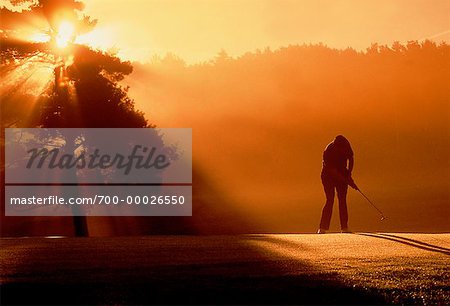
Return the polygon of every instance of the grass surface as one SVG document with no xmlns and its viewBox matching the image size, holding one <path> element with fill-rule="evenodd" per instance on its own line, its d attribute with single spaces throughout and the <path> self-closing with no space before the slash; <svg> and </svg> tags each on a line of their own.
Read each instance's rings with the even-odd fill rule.
<svg viewBox="0 0 450 306">
<path fill-rule="evenodd" d="M 210 304 L 377 304 L 394 303 L 423 304 L 450 303 L 449 275 L 450 251 L 450 234 L 377 234 L 356 233 L 316 235 L 312 234 L 219 236 L 166 236 L 99 238 L 1 238 L 0 260 L 1 304 Z"/>
</svg>

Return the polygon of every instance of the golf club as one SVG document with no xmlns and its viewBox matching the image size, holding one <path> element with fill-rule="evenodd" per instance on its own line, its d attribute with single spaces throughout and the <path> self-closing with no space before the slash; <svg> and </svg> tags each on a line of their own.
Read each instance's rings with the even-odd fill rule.
<svg viewBox="0 0 450 306">
<path fill-rule="evenodd" d="M 386 218 L 380 209 L 360 190 L 360 188 L 356 186 L 356 189 L 368 202 L 377 210 L 381 217 L 381 221 L 384 221 Z"/>
</svg>

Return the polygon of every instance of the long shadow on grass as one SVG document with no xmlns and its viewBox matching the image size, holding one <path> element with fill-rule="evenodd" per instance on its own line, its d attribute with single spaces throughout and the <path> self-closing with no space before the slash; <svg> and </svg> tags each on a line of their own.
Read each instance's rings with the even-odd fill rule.
<svg viewBox="0 0 450 306">
<path fill-rule="evenodd" d="M 444 248 L 442 247 L 429 244 L 416 240 L 402 237 L 393 235 L 391 234 L 382 234 L 362 233 L 357 233 L 355 234 L 366 236 L 382 239 L 393 241 L 399 243 L 413 247 L 429 251 L 443 254 L 448 255 L 450 255 L 450 249 Z"/>
<path fill-rule="evenodd" d="M 8 304 L 382 304 L 386 302 L 380 296 L 347 286 L 338 279 L 336 274 L 320 272 L 310 264 L 303 261 L 276 255 L 257 247 L 260 241 L 274 247 L 288 248 L 301 253 L 302 245 L 277 239 L 273 237 L 219 236 L 159 236 L 157 237 L 35 239 L 7 240 L 8 254 L 1 253 L 2 269 L 1 304 Z"/>
</svg>

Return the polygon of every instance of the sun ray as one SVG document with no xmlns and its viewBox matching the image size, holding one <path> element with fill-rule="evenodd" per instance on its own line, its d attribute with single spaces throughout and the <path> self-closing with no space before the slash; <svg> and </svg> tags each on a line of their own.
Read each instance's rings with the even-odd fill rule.
<svg viewBox="0 0 450 306">
<path fill-rule="evenodd" d="M 20 62 L 18 65 L 4 73 L 2 73 L 2 77 L 3 81 L 0 90 L 0 95 L 9 95 L 14 92 L 25 86 L 25 90 L 29 90 L 33 86 L 37 86 L 37 88 L 41 88 L 43 84 L 47 83 L 47 81 L 52 79 L 53 63 L 44 53 L 40 52 L 29 57 Z"/>
<path fill-rule="evenodd" d="M 22 113 L 25 109 L 29 109 L 27 117 L 18 118 L 20 120 L 13 124 L 28 122 L 32 116 L 36 114 L 36 103 L 43 92 L 45 92 L 53 81 L 53 76 L 54 62 L 53 57 L 48 54 L 41 52 L 36 52 L 23 59 L 19 60 L 1 71 L 2 79 L 2 83 L 0 90 L 2 113 L 13 115 L 8 119 L 13 119 L 18 111 Z"/>
</svg>

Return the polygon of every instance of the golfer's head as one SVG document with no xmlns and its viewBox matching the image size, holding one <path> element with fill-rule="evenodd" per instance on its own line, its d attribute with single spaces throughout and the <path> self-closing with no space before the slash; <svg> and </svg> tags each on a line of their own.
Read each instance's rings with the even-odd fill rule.
<svg viewBox="0 0 450 306">
<path fill-rule="evenodd" d="M 334 140 L 334 142 L 337 146 L 342 147 L 346 147 L 350 146 L 350 144 L 348 140 L 342 135 L 337 135 Z"/>
</svg>

